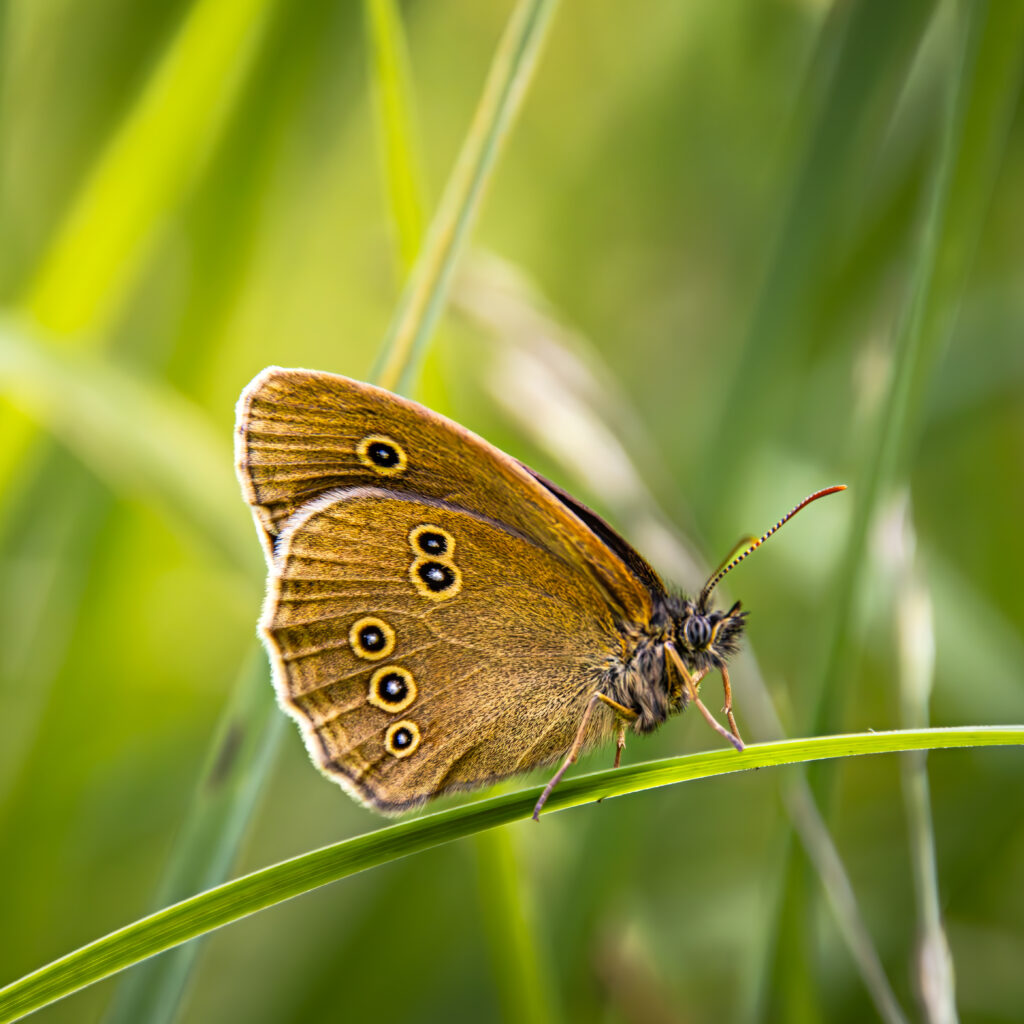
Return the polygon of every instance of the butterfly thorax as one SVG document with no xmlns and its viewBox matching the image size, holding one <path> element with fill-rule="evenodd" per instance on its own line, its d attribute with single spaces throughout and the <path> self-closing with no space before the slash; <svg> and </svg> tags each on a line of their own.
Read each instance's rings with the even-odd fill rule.
<svg viewBox="0 0 1024 1024">
<path fill-rule="evenodd" d="M 650 623 L 639 628 L 633 625 L 622 629 L 626 640 L 624 657 L 607 660 L 602 669 L 602 687 L 607 696 L 636 713 L 632 728 L 638 733 L 646 733 L 658 727 L 672 714 L 683 710 L 688 702 L 685 686 L 664 648 L 671 642 L 693 676 L 698 679 L 712 669 L 721 669 L 738 648 L 746 615 L 738 602 L 727 611 L 703 609 L 690 599 L 669 595 L 659 601 Z"/>
</svg>

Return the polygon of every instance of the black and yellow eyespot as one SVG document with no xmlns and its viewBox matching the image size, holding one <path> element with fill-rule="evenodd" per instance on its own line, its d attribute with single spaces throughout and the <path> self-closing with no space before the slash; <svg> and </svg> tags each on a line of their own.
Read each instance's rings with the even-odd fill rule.
<svg viewBox="0 0 1024 1024">
<path fill-rule="evenodd" d="M 408 462 L 406 452 L 398 442 L 389 436 L 372 434 L 361 439 L 356 448 L 357 455 L 362 463 L 376 473 L 383 476 L 394 476 L 404 472 Z"/>
<path fill-rule="evenodd" d="M 395 645 L 395 630 L 381 619 L 374 617 L 362 617 L 353 624 L 349 633 L 349 642 L 354 654 L 360 658 L 372 661 L 383 659 L 391 654 Z"/>
<path fill-rule="evenodd" d="M 446 560 L 422 558 L 414 559 L 409 571 L 410 580 L 421 595 L 437 601 L 452 598 L 461 591 L 461 573 L 457 566 Z"/>
<path fill-rule="evenodd" d="M 454 536 L 446 530 L 433 524 L 421 524 L 413 528 L 409 535 L 409 542 L 416 554 L 430 558 L 443 558 L 450 559 L 454 553 L 455 545 Z"/>
<path fill-rule="evenodd" d="M 371 678 L 367 700 L 371 704 L 387 712 L 396 713 L 403 711 L 415 701 L 417 694 L 417 687 L 411 672 L 401 666 L 389 665 L 377 669 Z"/>
<path fill-rule="evenodd" d="M 417 725 L 412 720 L 402 720 L 391 725 L 386 731 L 384 744 L 387 752 L 396 758 L 400 759 L 408 756 L 415 752 L 421 741 L 421 734 Z"/>
</svg>

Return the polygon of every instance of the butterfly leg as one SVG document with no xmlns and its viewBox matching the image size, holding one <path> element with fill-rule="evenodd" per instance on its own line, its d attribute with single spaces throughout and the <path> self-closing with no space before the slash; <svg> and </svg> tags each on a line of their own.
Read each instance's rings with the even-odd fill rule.
<svg viewBox="0 0 1024 1024">
<path fill-rule="evenodd" d="M 598 702 L 603 702 L 624 718 L 635 718 L 637 713 L 599 692 L 594 692 L 589 699 L 585 709 L 574 741 L 565 759 L 542 793 L 534 808 L 533 819 L 538 821 L 540 812 L 551 793 L 569 767 L 576 761 L 585 738 L 586 730 L 594 708 Z M 618 766 L 618 756 L 615 764 Z"/>
<path fill-rule="evenodd" d="M 665 649 L 669 654 L 680 674 L 690 700 L 700 711 L 710 726 L 733 745 L 737 751 L 742 751 L 745 747 L 738 735 L 734 735 L 724 728 L 714 717 L 700 699 L 693 677 L 675 648 L 674 644 L 670 642 L 665 644 Z"/>
<path fill-rule="evenodd" d="M 625 736 L 626 724 L 625 720 L 620 719 L 618 723 L 616 742 L 616 752 L 613 767 L 617 769 L 620 765 L 622 753 L 625 746 Z"/>
<path fill-rule="evenodd" d="M 733 712 L 731 687 L 727 668 L 723 665 L 721 669 L 725 702 L 723 710 L 727 717 L 732 735 L 739 741 L 742 747 L 743 742 L 738 730 Z"/>
</svg>

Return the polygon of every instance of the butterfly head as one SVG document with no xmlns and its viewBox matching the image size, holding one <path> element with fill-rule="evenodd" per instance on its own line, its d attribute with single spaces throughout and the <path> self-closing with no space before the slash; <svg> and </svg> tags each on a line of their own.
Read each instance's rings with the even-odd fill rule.
<svg viewBox="0 0 1024 1024">
<path fill-rule="evenodd" d="M 744 627 L 745 613 L 737 601 L 728 611 L 710 610 L 711 595 L 718 583 L 734 568 L 760 546 L 801 509 L 821 497 L 845 489 L 845 485 L 836 485 L 818 491 L 807 497 L 760 537 L 751 537 L 743 539 L 705 583 L 696 601 L 683 601 L 674 612 L 677 642 L 688 655 L 695 668 L 722 667 L 727 657 L 735 652 Z"/>
<path fill-rule="evenodd" d="M 686 600 L 679 607 L 676 618 L 675 629 L 677 646 L 689 656 L 688 660 L 696 667 L 721 667 L 736 650 L 743 631 L 746 614 L 738 601 L 726 611 L 709 609 L 708 604 Z"/>
</svg>

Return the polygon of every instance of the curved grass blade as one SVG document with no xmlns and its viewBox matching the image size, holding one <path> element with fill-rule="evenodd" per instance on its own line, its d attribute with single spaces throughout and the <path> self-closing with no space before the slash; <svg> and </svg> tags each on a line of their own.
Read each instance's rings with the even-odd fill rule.
<svg viewBox="0 0 1024 1024">
<path fill-rule="evenodd" d="M 490 373 L 492 397 L 518 426 L 580 483 L 583 492 L 599 496 L 601 505 L 614 511 L 617 522 L 629 524 L 628 536 L 642 538 L 640 548 L 658 550 L 658 563 L 673 567 L 672 578 L 700 586 L 710 569 L 662 515 L 646 481 L 658 469 L 634 465 L 633 452 L 649 452 L 657 448 L 634 424 L 625 402 L 611 381 L 604 382 L 584 354 L 586 346 L 552 319 L 541 298 L 520 273 L 490 256 L 485 262 L 478 256 L 460 277 L 455 298 L 463 310 L 501 337 L 500 355 Z M 882 1019 L 892 1024 L 906 1023 L 859 907 L 851 881 L 802 769 L 789 774 L 782 791 L 783 804 L 817 874 L 839 931 Z M 747 684 L 749 701 L 743 707 L 757 738 L 782 738 L 785 732 L 769 691 L 748 648 Z M 571 431 L 550 428 L 569 417 L 574 425 Z M 629 437 L 629 454 L 619 441 Z M 568 432 L 571 444 L 560 443 Z"/>
<path fill-rule="evenodd" d="M 272 905 L 359 872 L 476 833 L 530 817 L 541 787 L 533 787 L 403 822 L 296 857 L 229 882 L 160 911 L 97 940 L 0 989 L 0 1024 L 6 1024 L 137 962 Z M 550 796 L 547 813 L 607 798 L 692 780 L 759 768 L 878 753 L 985 746 L 1024 746 L 1024 724 L 872 733 L 782 741 L 746 747 L 745 751 L 717 750 L 603 771 L 565 781 Z"/>
</svg>

